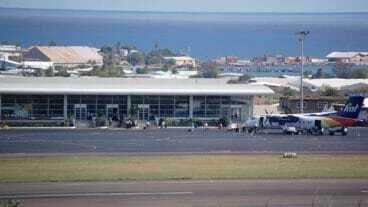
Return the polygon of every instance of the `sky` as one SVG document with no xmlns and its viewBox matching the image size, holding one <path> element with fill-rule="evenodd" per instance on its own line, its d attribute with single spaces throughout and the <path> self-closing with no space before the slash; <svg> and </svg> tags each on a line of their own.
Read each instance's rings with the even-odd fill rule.
<svg viewBox="0 0 368 207">
<path fill-rule="evenodd" d="M 57 9 L 71 9 L 94 10 L 108 10 L 131 11 L 162 11 L 167 12 L 172 11 L 195 12 L 307 12 L 305 13 L 314 12 L 368 12 L 368 0 L 0 0 L 0 7 L 21 8 Z"/>
</svg>

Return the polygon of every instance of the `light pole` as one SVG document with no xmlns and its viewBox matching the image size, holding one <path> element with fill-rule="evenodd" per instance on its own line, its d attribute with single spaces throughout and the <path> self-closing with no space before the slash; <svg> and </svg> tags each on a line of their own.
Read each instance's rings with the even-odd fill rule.
<svg viewBox="0 0 368 207">
<path fill-rule="evenodd" d="M 297 37 L 298 36 L 299 41 L 301 45 L 301 62 L 300 79 L 300 113 L 304 113 L 304 100 L 303 95 L 304 97 L 303 90 L 303 84 L 304 66 L 304 41 L 306 37 L 310 32 L 308 31 L 301 31 L 296 33 Z"/>
</svg>

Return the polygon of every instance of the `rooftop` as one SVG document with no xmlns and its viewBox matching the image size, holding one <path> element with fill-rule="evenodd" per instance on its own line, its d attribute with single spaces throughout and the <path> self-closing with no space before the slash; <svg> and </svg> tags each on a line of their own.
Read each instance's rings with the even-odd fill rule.
<svg viewBox="0 0 368 207">
<path fill-rule="evenodd" d="M 349 88 L 347 87 L 352 86 L 358 84 L 368 84 L 368 79 L 346 79 L 333 78 L 329 79 L 304 79 L 304 82 L 305 86 L 313 87 L 316 88 L 320 88 L 325 85 L 327 85 L 335 88 L 338 89 Z M 299 86 L 299 84 L 298 82 L 294 83 Z"/>
<path fill-rule="evenodd" d="M 139 78 L 108 78 L 86 77 L 76 78 L 50 77 L 18 77 L 0 76 L 0 93 L 25 94 L 83 94 L 112 95 L 116 94 L 127 95 L 231 95 L 235 96 L 248 95 L 270 95 L 274 93 L 269 87 L 258 85 L 236 84 L 228 84 L 226 79 L 169 79 L 163 80 L 159 79 Z"/>
<path fill-rule="evenodd" d="M 169 59 L 173 59 L 179 61 L 184 61 L 193 60 L 195 59 L 189 56 L 173 56 L 171 57 L 164 57 L 164 59 L 169 60 Z"/>
<path fill-rule="evenodd" d="M 261 85 L 277 87 L 288 87 L 295 90 L 299 90 L 299 86 L 295 83 L 299 83 L 300 78 L 296 76 L 286 76 L 282 78 L 278 77 L 260 77 L 252 78 L 252 80 L 257 81 L 251 84 L 255 85 Z"/>
<path fill-rule="evenodd" d="M 329 54 L 328 53 L 327 58 L 352 58 L 360 54 L 364 55 L 364 56 L 368 55 L 368 52 L 333 52 Z"/>
<path fill-rule="evenodd" d="M 81 63 L 91 61 L 95 61 L 102 62 L 103 58 L 102 57 L 98 52 L 98 50 L 99 49 L 85 46 L 36 46 L 32 48 L 34 48 L 38 49 L 40 51 L 49 58 L 51 62 L 58 63 Z"/>
<path fill-rule="evenodd" d="M 14 45 L 1 45 L 0 43 L 0 51 L 7 52 L 16 52 L 21 50 L 22 49 L 18 46 Z"/>
</svg>

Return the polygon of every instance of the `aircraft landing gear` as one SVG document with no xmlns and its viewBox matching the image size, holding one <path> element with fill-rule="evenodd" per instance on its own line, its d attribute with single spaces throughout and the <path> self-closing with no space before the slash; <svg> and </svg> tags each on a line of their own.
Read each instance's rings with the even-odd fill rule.
<svg viewBox="0 0 368 207">
<path fill-rule="evenodd" d="M 343 127 L 342 130 L 342 134 L 343 136 L 347 136 L 348 134 L 348 129 L 345 127 Z"/>
<path fill-rule="evenodd" d="M 342 136 L 347 136 L 348 134 L 348 128 L 344 127 L 340 128 L 342 129 L 335 130 L 331 129 L 333 130 L 329 130 L 329 135 L 331 136 L 335 135 L 336 131 L 338 133 L 342 132 L 341 133 Z"/>
</svg>

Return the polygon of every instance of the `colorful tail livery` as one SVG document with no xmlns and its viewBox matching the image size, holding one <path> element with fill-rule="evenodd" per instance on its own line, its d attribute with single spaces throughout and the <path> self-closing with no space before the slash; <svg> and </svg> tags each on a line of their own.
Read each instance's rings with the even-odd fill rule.
<svg viewBox="0 0 368 207">
<path fill-rule="evenodd" d="M 341 127 L 344 130 L 348 130 L 345 128 L 354 126 L 359 122 L 358 118 L 362 107 L 364 103 L 364 97 L 360 96 L 352 96 L 354 97 L 350 97 L 348 101 L 344 107 L 338 112 L 330 115 L 327 115 L 325 118 L 321 117 L 323 122 L 325 126 L 330 129 L 337 128 Z M 342 133 L 345 134 L 347 133 Z"/>
<path fill-rule="evenodd" d="M 344 108 L 341 109 L 341 111 L 337 112 L 336 116 L 341 117 L 349 118 L 353 119 L 357 119 L 364 103 L 364 100 L 365 98 L 361 96 L 352 96 L 354 97 L 350 97 Z"/>
</svg>

